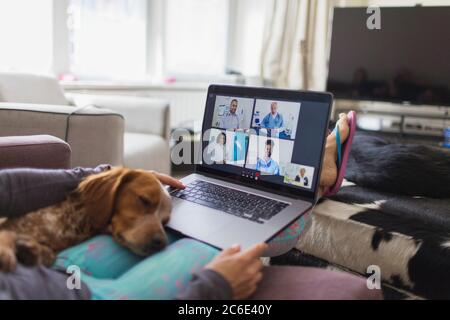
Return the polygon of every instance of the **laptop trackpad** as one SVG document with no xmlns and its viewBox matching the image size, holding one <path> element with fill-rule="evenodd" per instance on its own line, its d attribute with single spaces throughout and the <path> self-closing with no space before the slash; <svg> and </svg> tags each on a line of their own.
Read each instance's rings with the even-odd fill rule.
<svg viewBox="0 0 450 320">
<path fill-rule="evenodd" d="M 225 213 L 202 206 L 196 204 L 191 202 L 174 199 L 173 202 L 173 207 L 172 216 L 170 221 L 168 227 L 180 232 L 187 236 L 195 238 L 199 238 L 203 239 L 208 237 L 208 235 L 215 234 L 234 221 L 235 221 L 235 217 L 230 216 Z"/>
</svg>

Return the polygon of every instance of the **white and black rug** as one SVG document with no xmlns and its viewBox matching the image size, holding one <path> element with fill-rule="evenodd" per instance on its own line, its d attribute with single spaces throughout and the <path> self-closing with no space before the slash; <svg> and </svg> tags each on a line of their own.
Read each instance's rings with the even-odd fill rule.
<svg viewBox="0 0 450 320">
<path fill-rule="evenodd" d="M 272 259 L 271 264 L 305 265 L 329 268 L 336 267 L 366 276 L 368 266 L 379 266 L 382 279 L 386 285 L 384 297 L 396 299 L 421 297 L 429 299 L 450 299 L 450 196 L 450 154 L 445 151 L 413 145 L 390 144 L 385 141 L 360 136 L 355 139 L 354 149 L 350 158 L 347 178 L 357 183 L 347 182 L 336 196 L 322 201 L 315 208 L 310 228 L 300 240 L 296 249 L 281 257 Z"/>
</svg>

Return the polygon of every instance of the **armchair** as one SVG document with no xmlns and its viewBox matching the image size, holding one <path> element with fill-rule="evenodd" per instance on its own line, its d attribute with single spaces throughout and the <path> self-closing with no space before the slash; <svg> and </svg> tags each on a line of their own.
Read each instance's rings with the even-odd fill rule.
<svg viewBox="0 0 450 320">
<path fill-rule="evenodd" d="M 155 99 L 143 97 L 102 95 L 79 94 L 68 94 L 66 98 L 74 105 L 82 108 L 86 106 L 92 106 L 96 108 L 107 110 L 112 110 L 122 115 L 125 119 L 124 150 L 124 165 L 128 167 L 152 170 L 164 173 L 170 173 L 170 151 L 169 147 L 170 131 L 170 111 L 169 104 L 163 101 Z"/>
<path fill-rule="evenodd" d="M 0 136 L 15 136 L 45 134 L 53 135 L 64 140 L 70 144 L 72 149 L 72 165 L 92 167 L 102 163 L 108 163 L 114 165 L 124 165 L 129 167 L 170 173 L 169 126 L 169 104 L 155 99 L 119 96 L 100 96 L 80 94 L 65 95 L 57 80 L 51 77 L 24 74 L 0 73 Z"/>
</svg>

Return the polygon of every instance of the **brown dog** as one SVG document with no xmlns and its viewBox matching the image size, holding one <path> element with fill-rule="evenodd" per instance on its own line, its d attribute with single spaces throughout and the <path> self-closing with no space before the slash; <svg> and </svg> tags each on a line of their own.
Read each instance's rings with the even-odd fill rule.
<svg viewBox="0 0 450 320">
<path fill-rule="evenodd" d="M 22 217 L 8 220 L 0 225 L 0 270 L 8 272 L 15 269 L 17 262 L 30 266 L 40 264 L 48 266 L 52 265 L 58 252 L 102 233 L 110 233 L 117 242 L 127 247 L 137 254 L 145 256 L 166 247 L 167 239 L 163 226 L 170 220 L 171 204 L 170 196 L 154 174 L 145 171 L 122 168 L 116 168 L 109 171 L 88 177 L 81 182 L 77 190 L 62 203 L 34 212 Z"/>
</svg>

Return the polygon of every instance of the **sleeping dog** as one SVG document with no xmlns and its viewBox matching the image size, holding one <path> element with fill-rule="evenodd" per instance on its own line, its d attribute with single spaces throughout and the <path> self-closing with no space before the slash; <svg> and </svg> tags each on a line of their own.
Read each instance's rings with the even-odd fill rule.
<svg viewBox="0 0 450 320">
<path fill-rule="evenodd" d="M 109 171 L 91 176 L 82 181 L 76 191 L 71 194 L 66 201 L 50 207 L 39 210 L 22 217 L 8 220 L 0 225 L 0 271 L 8 272 L 14 270 L 18 262 L 27 266 L 31 266 L 40 264 L 50 266 L 54 263 L 57 253 L 65 249 L 78 244 L 96 235 L 110 233 L 116 241 L 141 256 L 146 256 L 165 247 L 167 243 L 167 238 L 163 226 L 169 222 L 171 210 L 171 198 L 154 174 L 145 171 L 122 168 L 116 168 Z"/>
</svg>

